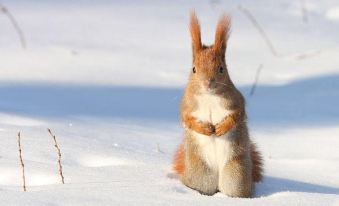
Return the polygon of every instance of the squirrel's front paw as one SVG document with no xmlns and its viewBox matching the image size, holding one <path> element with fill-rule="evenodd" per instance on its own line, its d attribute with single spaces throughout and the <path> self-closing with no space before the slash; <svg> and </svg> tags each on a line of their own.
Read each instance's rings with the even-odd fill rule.
<svg viewBox="0 0 339 206">
<path fill-rule="evenodd" d="M 220 136 L 225 134 L 226 133 L 230 130 L 230 128 L 228 124 L 224 124 L 220 123 L 216 125 L 215 128 L 215 132 L 216 136 Z"/>
<path fill-rule="evenodd" d="M 199 133 L 201 133 L 205 135 L 210 136 L 214 134 L 215 133 L 215 129 L 214 125 L 213 125 L 209 123 L 203 122 L 201 122 L 199 126 L 200 127 L 199 130 L 200 130 Z"/>
</svg>

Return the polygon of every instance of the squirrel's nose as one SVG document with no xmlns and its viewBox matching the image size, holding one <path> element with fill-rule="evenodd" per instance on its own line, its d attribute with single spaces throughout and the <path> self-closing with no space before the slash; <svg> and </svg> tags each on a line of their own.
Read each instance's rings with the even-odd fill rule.
<svg viewBox="0 0 339 206">
<path fill-rule="evenodd" d="M 216 82 L 215 78 L 210 78 L 210 79 L 206 81 L 208 88 L 215 88 L 216 86 Z"/>
</svg>

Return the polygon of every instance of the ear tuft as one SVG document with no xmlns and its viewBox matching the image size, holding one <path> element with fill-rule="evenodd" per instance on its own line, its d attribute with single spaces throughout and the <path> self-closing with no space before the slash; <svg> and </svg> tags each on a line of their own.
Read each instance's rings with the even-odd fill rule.
<svg viewBox="0 0 339 206">
<path fill-rule="evenodd" d="M 224 14 L 224 15 L 221 16 L 217 25 L 215 37 L 214 49 L 219 52 L 225 53 L 227 46 L 227 41 L 229 37 L 231 23 L 231 19 L 230 16 Z"/>
<path fill-rule="evenodd" d="M 194 11 L 192 13 L 191 11 L 190 24 L 190 30 L 192 41 L 193 53 L 194 53 L 202 48 L 201 35 L 200 29 L 200 25 L 196 15 Z"/>
</svg>

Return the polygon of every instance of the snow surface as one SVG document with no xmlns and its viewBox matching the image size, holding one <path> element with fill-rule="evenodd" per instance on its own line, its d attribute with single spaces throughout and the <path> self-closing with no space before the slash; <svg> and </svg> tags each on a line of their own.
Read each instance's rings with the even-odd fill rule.
<svg viewBox="0 0 339 206">
<path fill-rule="evenodd" d="M 27 50 L 21 48 L 18 36 L 5 15 L 0 14 L 0 97 L 0 205 L 215 205 L 339 205 L 339 51 L 337 11 L 339 4 L 336 0 L 317 1 L 305 0 L 308 22 L 303 22 L 301 1 L 214 1 L 81 1 L 34 1 L 2 0 L 2 4 L 8 7 L 23 30 L 27 43 Z M 250 132 L 263 154 L 265 161 L 265 176 L 263 181 L 256 186 L 256 192 L 253 199 L 230 198 L 219 193 L 213 196 L 204 196 L 182 185 L 174 176 L 171 170 L 172 155 L 181 140 L 183 131 L 178 120 L 178 109 L 182 93 L 191 64 L 190 41 L 187 27 L 189 10 L 196 9 L 201 21 L 203 40 L 206 44 L 213 41 L 215 25 L 220 13 L 227 11 L 233 15 L 233 27 L 228 49 L 227 59 L 231 77 L 246 97 Z M 238 9 L 240 5 L 250 10 L 270 38 L 278 54 L 274 57 L 250 20 Z M 66 185 L 61 185 L 57 170 L 57 156 L 52 139 L 46 129 L 51 128 L 60 144 Z M 22 149 L 27 181 L 27 192 L 23 192 L 17 145 L 17 131 L 22 132 Z M 248 94 L 259 64 L 263 64 L 258 86 L 253 97 Z"/>
<path fill-rule="evenodd" d="M 335 21 L 339 21 L 339 7 L 334 7 L 336 8 L 333 8 L 328 11 L 327 10 L 326 17 L 329 19 Z"/>
</svg>

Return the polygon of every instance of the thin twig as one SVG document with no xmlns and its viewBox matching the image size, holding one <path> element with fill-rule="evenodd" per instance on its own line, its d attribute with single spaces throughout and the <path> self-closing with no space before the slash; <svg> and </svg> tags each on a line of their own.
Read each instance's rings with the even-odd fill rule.
<svg viewBox="0 0 339 206">
<path fill-rule="evenodd" d="M 320 55 L 323 51 L 319 49 L 320 50 L 312 50 L 297 54 L 291 57 L 294 59 L 297 60 L 302 60 L 306 59 Z"/>
<path fill-rule="evenodd" d="M 241 6 L 238 7 L 238 8 L 241 12 L 245 14 L 245 15 L 252 23 L 256 28 L 261 35 L 264 40 L 266 43 L 271 52 L 274 56 L 278 56 L 278 54 L 274 46 L 273 45 L 272 41 L 271 41 L 266 33 L 255 18 L 248 9 L 245 8 Z"/>
<path fill-rule="evenodd" d="M 0 4 L 0 11 L 6 15 L 9 19 L 17 33 L 18 33 L 20 40 L 22 48 L 25 49 L 26 47 L 26 43 L 22 29 L 20 28 L 17 22 L 14 17 L 8 9 L 4 5 Z"/>
<path fill-rule="evenodd" d="M 64 184 L 64 178 L 62 169 L 61 158 L 61 151 L 56 139 L 56 137 L 49 128 L 47 129 L 52 138 L 53 138 L 55 145 L 54 145 L 57 150 L 58 154 L 58 159 L 59 173 L 61 177 L 62 184 Z"/>
<path fill-rule="evenodd" d="M 22 156 L 21 141 L 21 135 L 19 131 L 18 136 L 18 143 L 19 155 L 22 171 L 23 186 L 23 190 L 26 191 L 26 185 L 25 174 L 25 170 Z"/>
<path fill-rule="evenodd" d="M 210 6 L 213 8 L 211 9 L 215 9 L 216 8 L 219 3 L 220 5 L 220 1 L 218 0 L 209 0 Z"/>
<path fill-rule="evenodd" d="M 253 83 L 250 93 L 250 96 L 253 96 L 257 86 L 260 74 L 263 67 L 263 63 L 262 65 L 261 63 L 257 69 L 254 82 Z"/>
<path fill-rule="evenodd" d="M 307 10 L 306 0 L 300 0 L 301 6 L 302 19 L 304 23 L 308 23 L 308 8 Z"/>
<path fill-rule="evenodd" d="M 164 154 L 164 153 L 160 148 L 160 146 L 158 142 L 157 144 L 157 152 L 160 153 Z"/>
</svg>

